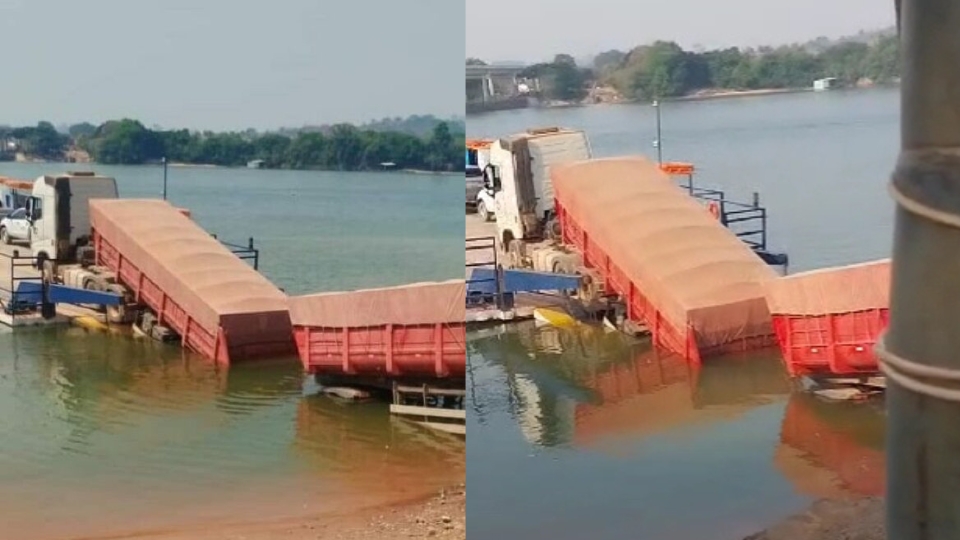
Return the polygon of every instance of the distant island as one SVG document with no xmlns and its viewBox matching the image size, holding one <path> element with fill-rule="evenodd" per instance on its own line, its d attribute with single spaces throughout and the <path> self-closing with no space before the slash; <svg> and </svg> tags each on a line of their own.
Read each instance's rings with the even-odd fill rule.
<svg viewBox="0 0 960 540">
<path fill-rule="evenodd" d="M 519 77 L 537 81 L 541 100 L 574 103 L 633 101 L 738 94 L 761 93 L 808 88 L 818 79 L 834 78 L 838 86 L 867 86 L 897 82 L 900 76 L 899 41 L 895 29 L 885 29 L 832 40 L 822 37 L 807 43 L 770 47 L 688 51 L 674 42 L 660 41 L 636 47 L 628 51 L 612 50 L 595 55 L 589 67 L 579 66 L 570 54 L 557 54 L 552 61 L 526 67 Z M 482 59 L 469 58 L 466 65 L 485 65 Z"/>
<path fill-rule="evenodd" d="M 353 171 L 391 169 L 439 172 L 461 169 L 466 125 L 460 120 L 445 121 L 429 116 L 412 116 L 405 119 L 386 119 L 361 125 L 341 124 L 282 129 L 274 132 L 260 132 L 251 129 L 241 132 L 218 133 L 203 131 L 152 129 L 133 119 L 112 120 L 98 126 L 82 123 L 58 130 L 49 122 L 39 122 L 35 127 L 0 127 L 0 161 L 59 161 L 133 165 L 160 162 L 164 157 L 170 163 L 222 166 L 244 166 L 250 164 L 263 168 Z"/>
</svg>

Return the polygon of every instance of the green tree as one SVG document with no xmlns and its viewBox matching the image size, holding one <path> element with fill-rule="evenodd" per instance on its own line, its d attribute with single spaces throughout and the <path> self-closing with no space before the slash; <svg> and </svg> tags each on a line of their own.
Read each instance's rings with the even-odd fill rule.
<svg viewBox="0 0 960 540">
<path fill-rule="evenodd" d="M 75 139 L 85 136 L 92 136 L 96 131 L 97 127 L 87 121 L 70 126 L 68 129 L 69 136 Z"/>
<path fill-rule="evenodd" d="M 95 161 L 110 164 L 138 164 L 157 161 L 164 156 L 173 162 L 241 166 L 254 159 L 262 159 L 268 168 L 353 170 L 379 169 L 381 163 L 392 162 L 402 168 L 449 170 L 460 162 L 464 141 L 463 122 L 446 123 L 429 116 L 402 119 L 386 119 L 370 124 L 379 129 L 363 129 L 347 124 L 339 124 L 328 128 L 311 128 L 262 134 L 252 129 L 232 133 L 192 132 L 184 129 L 176 130 L 149 129 L 138 121 L 127 119 L 106 122 L 89 133 L 89 129 L 75 130 L 77 135 L 75 143 L 89 152 Z M 42 123 L 36 127 L 0 128 L 0 136 L 16 138 L 30 154 L 60 157 L 69 140 L 69 136 L 58 134 L 50 123 Z M 392 125 L 413 131 L 427 131 L 424 136 L 388 129 Z M 6 152 L 2 158 L 10 159 Z"/>
<path fill-rule="evenodd" d="M 329 157 L 328 164 L 338 170 L 355 170 L 359 168 L 364 146 L 364 142 L 357 127 L 349 124 L 338 124 L 333 127 L 327 148 Z"/>
<path fill-rule="evenodd" d="M 69 137 L 58 132 L 50 122 L 42 121 L 35 127 L 22 127 L 11 130 L 10 135 L 18 140 L 24 153 L 45 159 L 56 160 L 62 159 L 70 141 Z"/>
<path fill-rule="evenodd" d="M 154 132 L 146 128 L 138 121 L 128 119 L 124 119 L 117 122 L 108 122 L 99 127 L 94 135 L 95 139 L 89 149 L 94 159 L 98 162 L 108 164 L 140 164 L 163 157 L 163 143 L 161 138 Z"/>
<path fill-rule="evenodd" d="M 610 50 L 598 54 L 593 61 L 593 68 L 598 73 L 603 74 L 619 67 L 627 56 L 627 53 L 617 50 Z"/>
<path fill-rule="evenodd" d="M 764 47 L 754 50 L 731 48 L 700 53 L 685 51 L 673 42 L 657 42 L 635 48 L 618 60 L 615 51 L 606 56 L 598 71 L 602 81 L 615 87 L 626 96 L 641 99 L 680 96 L 705 88 L 753 89 L 809 87 L 815 79 L 832 76 L 849 85 L 865 78 L 880 83 L 895 80 L 899 75 L 899 41 L 895 34 L 881 36 L 869 43 L 847 40 L 832 43 L 822 38 L 803 46 Z"/>
</svg>

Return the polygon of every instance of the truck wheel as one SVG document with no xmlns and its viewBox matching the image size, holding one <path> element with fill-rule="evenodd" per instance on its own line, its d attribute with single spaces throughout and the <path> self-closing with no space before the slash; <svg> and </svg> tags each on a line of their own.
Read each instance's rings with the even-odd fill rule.
<svg viewBox="0 0 960 540">
<path fill-rule="evenodd" d="M 526 253 L 524 241 L 513 239 L 507 247 L 507 254 L 512 268 L 521 269 L 526 267 Z"/>
<path fill-rule="evenodd" d="M 48 256 L 45 252 L 41 252 L 36 255 L 35 260 L 35 268 L 39 271 L 44 271 L 49 272 L 52 270 L 52 266 Z M 52 272 L 47 275 L 52 279 L 54 276 Z"/>
<path fill-rule="evenodd" d="M 477 213 L 479 217 L 480 217 L 482 221 L 486 222 L 490 221 L 490 214 L 483 200 L 477 201 Z"/>
<path fill-rule="evenodd" d="M 6 245 L 10 245 L 11 241 L 7 231 L 5 227 L 0 227 L 0 241 L 2 241 L 2 243 Z"/>
<path fill-rule="evenodd" d="M 131 311 L 123 304 L 116 306 L 106 306 L 106 313 L 108 321 L 115 324 L 124 324 L 130 322 L 131 316 L 135 314 Z M 106 287 L 106 292 L 110 292 L 122 296 L 126 299 L 127 290 L 120 285 L 113 284 Z"/>
</svg>

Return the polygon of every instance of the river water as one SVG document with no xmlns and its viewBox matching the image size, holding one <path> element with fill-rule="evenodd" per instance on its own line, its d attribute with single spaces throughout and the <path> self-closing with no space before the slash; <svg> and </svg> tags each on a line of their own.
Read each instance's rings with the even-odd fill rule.
<svg viewBox="0 0 960 540">
<path fill-rule="evenodd" d="M 469 539 L 526 537 L 669 540 L 696 539 L 737 540 L 806 507 L 815 497 L 879 495 L 883 490 L 883 436 L 885 427 L 882 404 L 827 404 L 791 390 L 777 351 L 712 360 L 697 370 L 678 359 L 651 351 L 649 344 L 596 330 L 560 330 L 520 325 L 470 333 L 468 349 L 470 411 L 468 415 Z M 661 113 L 664 160 L 693 162 L 698 168 L 697 184 L 722 189 L 735 198 L 747 199 L 757 190 L 770 213 L 770 244 L 791 254 L 791 272 L 888 256 L 892 227 L 892 205 L 885 189 L 898 152 L 898 90 L 879 89 L 864 91 L 808 93 L 665 104 Z M 468 118 L 469 136 L 497 136 L 534 127 L 561 126 L 585 129 L 598 156 L 644 153 L 655 160 L 656 112 L 649 105 L 621 105 L 564 109 L 507 111 Z"/>
<path fill-rule="evenodd" d="M 346 405 L 318 394 L 316 384 L 302 376 L 297 358 L 284 358 L 223 370 L 175 348 L 72 329 L 0 332 L 0 538 L 72 538 L 204 523 L 332 512 L 419 495 L 464 479 L 464 441 L 424 432 L 390 419 L 384 404 Z M 261 271 L 291 295 L 461 277 L 461 176 L 304 172 L 201 168 L 169 168 L 168 191 L 171 203 L 191 209 L 195 220 L 224 239 L 242 243 L 252 235 L 261 248 Z M 162 171 L 155 167 L 97 167 L 96 172 L 116 177 L 123 197 L 158 197 L 162 191 Z M 0 164 L 0 176 L 26 178 L 90 166 L 55 164 Z"/>
</svg>

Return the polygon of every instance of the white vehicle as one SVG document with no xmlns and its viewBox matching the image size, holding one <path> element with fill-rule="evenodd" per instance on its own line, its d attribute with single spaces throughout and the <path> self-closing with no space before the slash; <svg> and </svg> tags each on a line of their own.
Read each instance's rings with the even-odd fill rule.
<svg viewBox="0 0 960 540">
<path fill-rule="evenodd" d="M 78 248 L 89 246 L 91 233 L 89 203 L 90 199 L 114 199 L 119 197 L 115 178 L 98 176 L 91 172 L 72 172 L 57 176 L 42 176 L 34 182 L 31 197 L 27 200 L 26 215 L 30 225 L 29 232 L 30 245 L 39 268 L 46 261 L 55 261 L 59 263 L 72 263 L 78 260 Z"/>
<path fill-rule="evenodd" d="M 0 221 L 0 242 L 7 245 L 17 242 L 20 243 L 24 242 L 29 243 L 31 235 L 31 224 L 27 216 L 25 208 L 19 208 L 9 214 Z"/>
<path fill-rule="evenodd" d="M 492 188 L 498 232 L 498 240 L 502 249 L 513 254 L 520 254 L 523 250 L 523 242 L 542 240 L 551 234 L 555 215 L 553 186 L 549 174 L 550 167 L 554 165 L 591 159 L 592 154 L 587 136 L 583 131 L 555 127 L 529 131 L 491 142 L 489 163 L 484 170 L 485 180 Z"/>
</svg>

